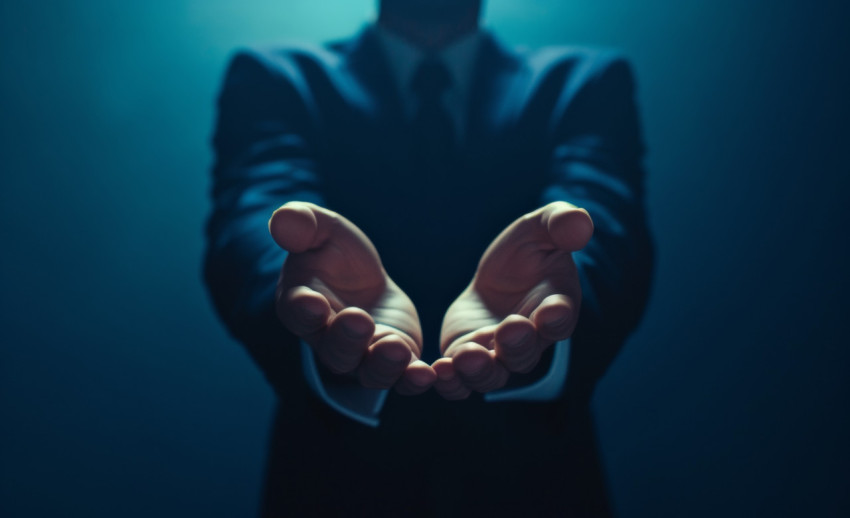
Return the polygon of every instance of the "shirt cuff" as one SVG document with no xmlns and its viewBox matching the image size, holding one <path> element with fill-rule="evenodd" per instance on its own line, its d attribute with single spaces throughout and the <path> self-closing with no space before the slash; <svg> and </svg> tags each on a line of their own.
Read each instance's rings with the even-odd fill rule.
<svg viewBox="0 0 850 518">
<path fill-rule="evenodd" d="M 335 376 L 320 368 L 315 358 L 313 349 L 301 340 L 300 344 L 303 372 L 308 385 L 317 396 L 332 408 L 343 415 L 360 423 L 372 427 L 377 427 L 379 423 L 378 416 L 383 406 L 389 391 L 385 389 L 372 389 L 361 386 L 356 380 Z"/>
<path fill-rule="evenodd" d="M 301 348 L 302 368 L 308 385 L 318 397 L 336 411 L 347 417 L 367 426 L 378 427 L 380 421 L 379 416 L 389 391 L 385 389 L 373 389 L 362 387 L 356 380 L 333 376 L 319 368 L 312 348 L 302 341 Z M 569 362 L 570 339 L 554 343 L 550 365 L 545 374 L 536 381 L 524 386 L 507 388 L 485 394 L 483 399 L 487 402 L 522 401 L 529 402 L 553 401 L 560 397 L 564 389 Z"/>
<path fill-rule="evenodd" d="M 484 399 L 488 402 L 516 401 L 537 402 L 552 401 L 557 399 L 562 395 L 566 381 L 569 363 L 570 339 L 553 343 L 553 352 L 551 362 L 548 370 L 543 376 L 533 383 L 524 386 L 507 388 L 485 394 Z"/>
</svg>

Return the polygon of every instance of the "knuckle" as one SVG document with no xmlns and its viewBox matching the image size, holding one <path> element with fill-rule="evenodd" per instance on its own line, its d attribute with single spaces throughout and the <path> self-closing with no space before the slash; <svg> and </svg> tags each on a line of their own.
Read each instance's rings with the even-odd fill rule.
<svg viewBox="0 0 850 518">
<path fill-rule="evenodd" d="M 523 363 L 517 364 L 512 366 L 511 371 L 520 374 L 527 374 L 531 372 L 538 363 L 537 359 L 533 359 L 527 361 Z"/>
</svg>

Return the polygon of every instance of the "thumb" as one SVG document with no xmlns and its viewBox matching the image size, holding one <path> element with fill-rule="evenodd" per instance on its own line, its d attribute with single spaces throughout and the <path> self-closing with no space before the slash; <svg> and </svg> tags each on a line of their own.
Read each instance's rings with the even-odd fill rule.
<svg viewBox="0 0 850 518">
<path fill-rule="evenodd" d="M 548 204 L 540 209 L 540 222 L 547 231 L 554 245 L 560 249 L 570 251 L 577 251 L 585 247 L 591 238 L 594 231 L 594 227 L 591 217 L 585 209 L 579 208 L 567 202 L 557 201 Z"/>
<path fill-rule="evenodd" d="M 271 236 L 280 247 L 292 253 L 300 253 L 321 246 L 321 240 L 319 235 L 320 223 L 319 206 L 304 202 L 288 202 L 273 212 L 268 224 Z"/>
<path fill-rule="evenodd" d="M 337 258 L 344 261 L 348 268 L 353 268 L 357 271 L 369 271 L 382 268 L 379 255 L 369 238 L 354 224 L 338 213 L 308 202 L 293 201 L 287 203 L 275 210 L 269 221 L 270 234 L 278 245 L 291 253 L 297 254 L 322 248 L 328 242 L 332 240 Z"/>
</svg>

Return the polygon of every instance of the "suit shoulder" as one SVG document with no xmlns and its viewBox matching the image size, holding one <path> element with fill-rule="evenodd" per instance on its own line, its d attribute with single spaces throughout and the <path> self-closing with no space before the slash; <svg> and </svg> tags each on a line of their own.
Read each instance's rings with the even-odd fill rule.
<svg viewBox="0 0 850 518">
<path fill-rule="evenodd" d="M 627 75 L 631 75 L 631 67 L 627 58 L 619 50 L 607 48 L 580 46 L 548 46 L 532 50 L 520 51 L 526 64 L 534 74 L 543 77 L 555 75 L 581 83 L 593 81 L 616 70 L 625 71 Z"/>
<path fill-rule="evenodd" d="M 528 84 L 535 100 L 559 113 L 564 113 L 569 107 L 578 105 L 584 100 L 602 97 L 610 99 L 631 97 L 634 87 L 634 77 L 628 61 L 621 52 L 612 49 L 571 46 L 552 46 L 525 52 L 524 60 L 530 80 Z"/>
<path fill-rule="evenodd" d="M 308 69 L 333 67 L 339 59 L 339 52 L 333 47 L 329 45 L 324 46 L 301 42 L 281 43 L 241 47 L 232 52 L 229 61 L 227 76 L 244 75 L 258 79 L 296 79 L 306 73 Z"/>
</svg>

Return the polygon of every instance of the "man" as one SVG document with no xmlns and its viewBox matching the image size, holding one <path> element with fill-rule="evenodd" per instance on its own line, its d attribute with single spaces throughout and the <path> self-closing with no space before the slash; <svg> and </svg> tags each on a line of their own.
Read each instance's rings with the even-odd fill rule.
<svg viewBox="0 0 850 518">
<path fill-rule="evenodd" d="M 642 314 L 649 286 L 652 252 L 643 207 L 642 146 L 628 65 L 612 54 L 579 49 L 548 49 L 521 55 L 508 50 L 479 26 L 480 0 L 382 0 L 377 22 L 352 39 L 317 48 L 291 47 L 242 52 L 232 60 L 221 94 L 215 139 L 216 161 L 205 273 L 216 307 L 233 335 L 245 345 L 278 393 L 280 405 L 273 436 L 264 507 L 265 515 L 421 516 L 606 515 L 608 511 L 589 410 L 591 391 Z"/>
</svg>

